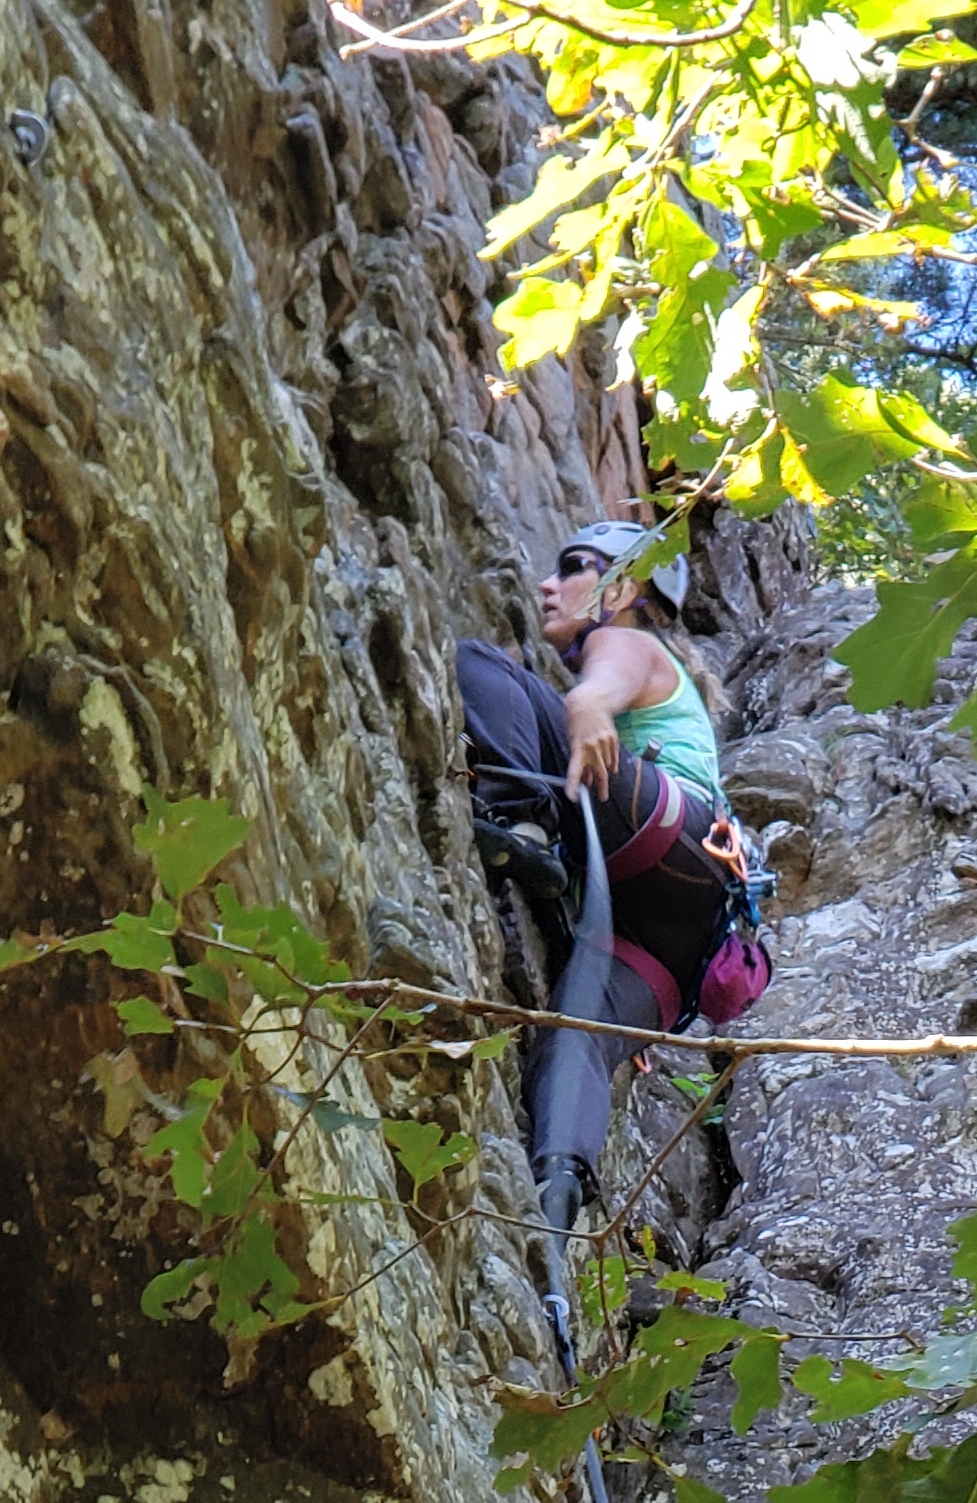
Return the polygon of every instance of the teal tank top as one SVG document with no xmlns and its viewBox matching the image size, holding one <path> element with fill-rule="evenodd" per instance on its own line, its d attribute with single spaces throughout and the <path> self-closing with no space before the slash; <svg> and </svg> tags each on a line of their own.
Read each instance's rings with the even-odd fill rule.
<svg viewBox="0 0 977 1503">
<path fill-rule="evenodd" d="M 655 763 L 674 776 L 679 783 L 710 805 L 716 796 L 725 803 L 721 785 L 715 735 L 704 704 L 683 665 L 669 652 L 678 675 L 678 685 L 668 699 L 657 705 L 622 712 L 613 718 L 621 745 L 639 757 L 653 740 L 663 748 Z"/>
</svg>

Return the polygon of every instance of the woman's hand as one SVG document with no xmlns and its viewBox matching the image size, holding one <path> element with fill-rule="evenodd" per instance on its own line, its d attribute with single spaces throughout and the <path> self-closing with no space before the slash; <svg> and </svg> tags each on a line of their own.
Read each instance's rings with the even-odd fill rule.
<svg viewBox="0 0 977 1503">
<path fill-rule="evenodd" d="M 619 742 L 613 719 L 599 696 L 588 690 L 587 684 L 581 684 L 566 696 L 567 727 L 571 753 L 565 788 L 568 799 L 578 801 L 580 782 L 595 788 L 599 799 L 606 802 L 609 795 L 609 775 L 618 772 Z"/>
</svg>

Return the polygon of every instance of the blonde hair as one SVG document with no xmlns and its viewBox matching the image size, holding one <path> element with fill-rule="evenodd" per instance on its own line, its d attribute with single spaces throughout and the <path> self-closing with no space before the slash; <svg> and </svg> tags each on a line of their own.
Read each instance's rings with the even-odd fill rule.
<svg viewBox="0 0 977 1503">
<path fill-rule="evenodd" d="M 664 648 L 681 662 L 701 697 L 711 718 L 715 719 L 723 712 L 732 708 L 720 678 L 707 665 L 703 655 L 691 639 L 680 620 L 670 621 L 665 611 L 653 602 L 646 602 L 634 610 L 640 625 L 654 634 Z"/>
</svg>

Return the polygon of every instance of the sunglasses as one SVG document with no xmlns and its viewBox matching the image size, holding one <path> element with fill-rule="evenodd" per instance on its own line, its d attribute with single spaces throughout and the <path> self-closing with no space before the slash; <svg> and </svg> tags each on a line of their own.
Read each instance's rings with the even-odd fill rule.
<svg viewBox="0 0 977 1503">
<path fill-rule="evenodd" d="M 560 580 L 564 581 L 589 569 L 594 569 L 600 577 L 605 571 L 606 565 L 592 555 L 586 554 L 567 554 L 558 561 L 557 575 Z"/>
</svg>

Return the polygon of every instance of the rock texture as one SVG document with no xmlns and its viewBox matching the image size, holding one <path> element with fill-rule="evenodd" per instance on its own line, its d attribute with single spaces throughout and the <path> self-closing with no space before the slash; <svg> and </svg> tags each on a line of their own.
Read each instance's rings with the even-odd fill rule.
<svg viewBox="0 0 977 1503">
<path fill-rule="evenodd" d="M 0 881 L 3 931 L 78 931 L 150 900 L 150 870 L 130 839 L 144 779 L 164 793 L 219 793 L 254 821 L 246 852 L 221 869 L 245 898 L 288 899 L 358 971 L 498 993 L 501 940 L 472 845 L 453 666 L 454 638 L 474 630 L 539 656 L 533 582 L 572 526 L 644 484 L 631 394 L 606 394 L 600 334 L 568 366 L 546 361 L 508 395 L 500 388 L 490 302 L 498 272 L 476 259 L 489 209 L 529 187 L 545 110 L 538 81 L 519 60 L 478 69 L 455 57 L 416 62 L 359 55 L 342 64 L 322 6 L 109 2 L 75 10 L 57 0 L 6 0 L 0 27 L 0 98 L 48 117 L 52 135 L 41 162 L 23 165 L 12 132 L 0 129 L 0 426 L 4 617 L 0 640 L 0 828 L 7 858 Z M 285 1493 L 434 1500 L 491 1496 L 489 1375 L 554 1383 L 550 1339 L 530 1277 L 532 1237 L 481 1218 L 399 1264 L 329 1322 L 318 1316 L 253 1350 L 224 1350 L 202 1318 L 153 1326 L 137 1310 L 145 1278 L 186 1252 L 192 1227 L 138 1152 L 160 1121 L 157 1105 L 214 1062 L 208 1043 L 126 1045 L 110 1005 L 119 977 L 77 956 L 3 979 L 0 1151 L 4 1491 L 20 1503 L 70 1495 L 171 1503 L 237 1494 L 263 1501 Z M 346 1102 L 479 1133 L 481 1161 L 432 1189 L 432 1214 L 470 1203 L 522 1217 L 535 1205 L 509 1102 L 494 1066 L 441 1064 L 416 1073 L 345 1072 Z M 411 1243 L 406 1217 L 376 1202 L 343 1216 L 295 1212 L 289 1248 L 309 1298 L 350 1288 Z M 300 1138 L 288 1160 L 296 1183 L 390 1200 L 398 1191 L 392 1162 L 374 1137 Z M 321 1051 L 309 1048 L 280 1079 L 302 1089 L 322 1077 Z M 772 560 L 797 549 L 780 523 L 751 534 Z M 127 1106 L 125 1126 L 103 1107 L 111 1092 Z M 712 621 L 720 633 L 739 620 L 736 604 Z"/>
<path fill-rule="evenodd" d="M 731 794 L 786 874 L 770 940 L 777 967 L 774 982 L 743 1031 L 754 1036 L 903 1036 L 974 1030 L 977 791 L 969 739 L 949 732 L 946 724 L 971 687 L 977 662 L 977 633 L 968 626 L 938 673 L 934 705 L 926 711 L 859 714 L 845 701 L 847 674 L 829 657 L 834 644 L 872 612 L 871 594 L 834 586 L 778 618 L 743 684 L 746 735 L 724 753 Z M 735 1080 L 724 1123 L 739 1183 L 701 1241 L 702 1274 L 729 1281 L 728 1309 L 754 1325 L 842 1337 L 829 1348 L 838 1355 L 877 1361 L 905 1348 L 891 1336 L 907 1331 L 919 1339 L 940 1331 L 942 1310 L 962 1295 L 951 1278 L 947 1223 L 974 1207 L 977 1167 L 973 1149 L 973 1062 L 966 1059 L 867 1060 L 771 1056 L 742 1068 Z M 684 1427 L 667 1442 L 670 1456 L 736 1503 L 759 1503 L 769 1485 L 802 1482 L 820 1465 L 891 1442 L 915 1407 L 900 1405 L 843 1425 L 813 1426 L 797 1394 L 776 1413 L 762 1415 L 744 1439 L 732 1437 L 727 1423 L 734 1387 L 721 1361 L 698 1383 Z M 965 1418 L 926 1430 L 931 1444 L 960 1438 L 974 1422 Z M 621 1482 L 618 1499 L 658 1499 L 660 1482 Z M 786 1354 L 793 1364 L 815 1348 L 799 1339 Z"/>
<path fill-rule="evenodd" d="M 0 99 L 48 116 L 52 135 L 42 161 L 28 168 L 0 128 L 0 499 L 4 612 L 0 632 L 0 930 L 87 930 L 125 907 L 146 911 L 152 875 L 130 838 L 145 780 L 164 793 L 222 795 L 254 821 L 246 851 L 221 867 L 244 899 L 287 900 L 361 973 L 499 994 L 502 941 L 471 841 L 452 660 L 458 635 L 482 633 L 545 665 L 532 585 L 572 526 L 644 487 L 634 400 L 605 392 L 605 331 L 596 331 L 570 363 L 542 362 L 510 394 L 500 385 L 490 313 L 505 273 L 478 260 L 486 215 L 530 186 L 546 107 L 533 72 L 518 60 L 476 68 L 458 57 L 339 56 L 324 6 L 286 3 L 5 0 L 0 10 Z M 554 1384 L 550 1339 L 531 1279 L 538 1255 L 531 1232 L 480 1217 L 407 1258 L 340 1312 L 229 1355 L 201 1317 L 155 1326 L 137 1311 L 145 1279 L 185 1252 L 192 1227 L 138 1151 L 161 1121 L 157 1105 L 214 1062 L 200 1040 L 126 1044 L 110 1004 L 119 980 L 101 963 L 73 955 L 0 980 L 0 1495 L 20 1503 L 313 1499 L 326 1503 L 491 1499 L 489 1376 Z M 965 750 L 926 719 L 853 718 L 824 656 L 848 607 L 847 596 L 765 625 L 804 591 L 804 534 L 790 514 L 750 526 L 713 511 L 697 519 L 689 625 L 742 693 L 732 780 L 785 872 L 781 975 L 763 1026 L 809 1023 L 813 976 L 825 1027 L 899 1025 L 905 993 L 930 1017 L 973 1007 L 965 948 L 970 896 L 946 866 L 966 845 L 974 778 Z M 899 1291 L 877 1191 L 848 1167 L 862 1152 L 904 1205 L 907 1169 L 875 1162 L 881 1135 L 853 1138 L 843 1116 L 869 1097 L 899 1124 L 892 1145 L 937 1144 L 905 1280 L 944 1270 L 940 1224 L 955 1155 L 966 1164 L 964 1089 L 956 1065 L 901 1075 L 880 1065 L 792 1075 L 785 1065 L 742 1081 L 729 1111 L 739 1188 L 713 1138 L 691 1135 L 642 1209 L 674 1262 L 732 1258 L 744 1308 L 794 1297 L 793 1318 L 890 1322 Z M 516 1060 L 343 1073 L 345 1104 L 477 1133 L 479 1162 L 429 1188 L 431 1215 L 474 1205 L 520 1219 L 535 1207 L 514 1118 Z M 375 1137 L 353 1132 L 297 1140 L 288 1167 L 303 1186 L 379 1198 L 343 1215 L 294 1210 L 288 1249 L 309 1299 L 349 1289 L 411 1243 L 393 1163 Z M 618 1081 L 618 1125 L 605 1176 L 609 1196 L 683 1114 L 673 1054 L 646 1079 Z M 737 1467 L 800 1466 L 800 1442 L 743 1451 L 708 1438 L 724 1483 Z M 300 1090 L 321 1078 L 325 1050 L 310 1046 L 281 1079 Z M 125 1127 L 105 1113 L 106 1081 L 131 1106 Z M 939 693 L 949 703 L 960 687 L 951 663 Z M 790 1179 L 808 1141 L 807 1189 Z M 137 1064 L 152 1091 L 133 1097 Z"/>
</svg>

